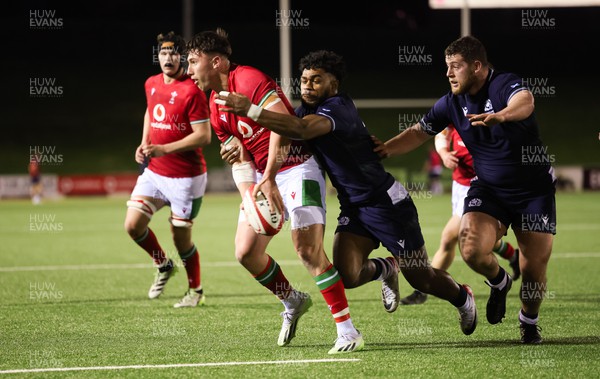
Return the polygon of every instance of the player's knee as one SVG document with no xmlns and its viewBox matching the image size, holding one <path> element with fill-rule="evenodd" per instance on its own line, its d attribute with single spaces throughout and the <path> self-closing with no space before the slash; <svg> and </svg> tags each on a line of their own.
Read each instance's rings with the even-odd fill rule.
<svg viewBox="0 0 600 379">
<path fill-rule="evenodd" d="M 251 251 L 248 249 L 244 249 L 236 247 L 235 252 L 235 257 L 238 262 L 244 267 L 246 267 L 250 265 L 253 260 L 253 256 Z"/>
<path fill-rule="evenodd" d="M 132 239 L 136 239 L 140 237 L 145 231 L 146 227 L 141 225 L 140 224 L 140 223 L 130 219 L 131 218 L 126 218 L 125 222 L 124 223 L 124 228 L 127 233 Z"/>
<path fill-rule="evenodd" d="M 243 236 L 236 236 L 235 243 L 235 247 L 234 254 L 237 261 L 244 266 L 244 262 L 246 262 L 251 259 L 252 249 L 253 243 L 247 239 L 243 238 Z"/>
<path fill-rule="evenodd" d="M 476 265 L 478 263 L 479 259 L 476 249 L 471 247 L 466 248 L 462 249 L 461 252 L 462 259 L 470 266 Z"/>
<path fill-rule="evenodd" d="M 306 243 L 296 246 L 296 252 L 299 258 L 304 262 L 310 263 L 315 261 L 321 251 L 321 246 L 315 244 Z"/>
<path fill-rule="evenodd" d="M 351 276 L 345 275 L 347 276 L 342 276 L 342 281 L 346 289 L 350 289 L 359 287 L 361 283 L 360 282 L 358 276 Z"/>
<path fill-rule="evenodd" d="M 403 269 L 403 274 L 410 285 L 415 289 L 421 292 L 426 293 L 431 293 L 431 285 L 432 281 L 431 275 L 429 275 L 427 271 L 423 270 L 417 270 L 413 269 L 407 272 Z"/>
<path fill-rule="evenodd" d="M 548 260 L 530 260 L 525 260 L 520 263 L 520 270 L 525 280 L 539 281 L 545 279 L 546 275 Z"/>
<path fill-rule="evenodd" d="M 461 256 L 466 263 L 470 265 L 476 263 L 478 259 L 478 253 L 479 249 L 477 245 L 473 239 L 473 235 L 469 227 L 465 227 L 460 229 L 459 236 L 459 240 Z"/>
<path fill-rule="evenodd" d="M 357 267 L 345 265 L 339 265 L 341 266 L 335 265 L 338 272 L 346 289 L 356 288 L 360 286 L 361 284 L 360 278 L 361 276 L 362 267 Z"/>
</svg>

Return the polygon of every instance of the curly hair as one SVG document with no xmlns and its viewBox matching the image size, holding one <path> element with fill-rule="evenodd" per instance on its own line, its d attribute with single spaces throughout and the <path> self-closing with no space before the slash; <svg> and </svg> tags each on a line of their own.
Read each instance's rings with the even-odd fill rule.
<svg viewBox="0 0 600 379">
<path fill-rule="evenodd" d="M 337 80 L 341 83 L 346 74 L 346 67 L 343 58 L 334 52 L 325 50 L 312 51 L 301 59 L 299 65 L 299 69 L 301 72 L 306 69 L 321 69 L 335 76 Z"/>
</svg>

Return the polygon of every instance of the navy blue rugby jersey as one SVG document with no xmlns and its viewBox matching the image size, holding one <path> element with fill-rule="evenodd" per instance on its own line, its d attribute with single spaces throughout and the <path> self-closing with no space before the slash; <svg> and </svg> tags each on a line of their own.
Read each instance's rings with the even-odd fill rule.
<svg viewBox="0 0 600 379">
<path fill-rule="evenodd" d="M 539 129 L 534 113 L 522 121 L 501 123 L 491 127 L 483 126 L 472 126 L 465 114 L 493 113 L 505 109 L 511 97 L 522 90 L 527 90 L 521 78 L 514 74 L 498 72 L 490 69 L 486 83 L 475 96 L 467 94 L 455 95 L 450 92 L 438 100 L 420 122 L 423 129 L 431 134 L 436 134 L 444 129 L 450 122 L 454 125 L 472 156 L 477 177 L 482 183 L 508 190 L 549 188 L 554 180 L 551 157 L 539 136 Z"/>
<path fill-rule="evenodd" d="M 394 178 L 384 168 L 379 157 L 373 150 L 375 146 L 366 127 L 361 119 L 351 98 L 344 94 L 339 94 L 327 99 L 315 109 L 307 108 L 302 105 L 296 109 L 297 116 L 301 118 L 309 114 L 315 114 L 326 117 L 331 120 L 332 130 L 327 134 L 305 141 L 321 167 L 327 172 L 332 184 L 338 192 L 338 198 L 341 204 L 367 204 L 375 202 L 394 184 Z"/>
</svg>

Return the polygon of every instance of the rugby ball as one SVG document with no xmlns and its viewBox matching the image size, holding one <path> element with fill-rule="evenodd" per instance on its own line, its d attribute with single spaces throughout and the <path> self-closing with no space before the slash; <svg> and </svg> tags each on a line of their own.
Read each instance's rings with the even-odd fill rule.
<svg viewBox="0 0 600 379">
<path fill-rule="evenodd" d="M 265 195 L 260 190 L 257 194 L 257 198 L 253 198 L 252 194 L 254 190 L 255 184 L 252 184 L 246 191 L 243 198 L 243 205 L 246 218 L 250 226 L 259 234 L 270 236 L 276 235 L 281 229 L 285 221 L 282 213 L 276 208 L 272 214 L 269 209 L 269 202 Z"/>
</svg>

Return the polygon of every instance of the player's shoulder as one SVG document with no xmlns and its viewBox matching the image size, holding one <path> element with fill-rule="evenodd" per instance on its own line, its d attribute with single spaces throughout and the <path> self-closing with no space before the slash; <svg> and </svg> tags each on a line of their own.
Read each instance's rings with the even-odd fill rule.
<svg viewBox="0 0 600 379">
<path fill-rule="evenodd" d="M 145 82 L 145 86 L 154 85 L 159 82 L 162 78 L 162 73 L 158 73 L 160 74 L 153 75 L 147 78 Z"/>
<path fill-rule="evenodd" d="M 231 74 L 237 78 L 269 78 L 266 74 L 260 70 L 252 66 L 242 65 L 235 64 L 230 71 Z"/>
<path fill-rule="evenodd" d="M 178 85 L 186 91 L 195 94 L 202 92 L 201 90 L 188 75 L 185 75 L 185 76 L 179 79 L 178 81 Z"/>
<path fill-rule="evenodd" d="M 354 102 L 348 94 L 344 93 L 339 93 L 338 95 L 332 96 L 324 100 L 322 104 L 318 107 L 320 108 L 343 107 L 349 109 L 356 109 Z"/>
<path fill-rule="evenodd" d="M 235 65 L 230 71 L 230 81 L 235 84 L 236 92 L 246 93 L 243 91 L 248 90 L 252 93 L 259 85 L 272 82 L 273 80 L 267 74 L 256 68 L 251 66 L 239 65 Z"/>
<path fill-rule="evenodd" d="M 248 97 L 254 102 L 258 104 L 265 100 L 267 95 L 270 95 L 275 92 L 279 93 L 277 84 L 273 79 L 263 72 L 251 66 L 237 65 L 230 70 L 229 85 L 229 90 L 246 95 Z"/>
<path fill-rule="evenodd" d="M 499 71 L 494 70 L 491 75 L 490 82 L 490 87 L 503 87 L 508 85 L 512 88 L 515 88 L 523 86 L 523 79 L 514 73 Z"/>
<path fill-rule="evenodd" d="M 448 92 L 439 98 L 434 104 L 434 108 L 439 109 L 442 107 L 445 109 L 451 108 L 454 102 L 458 100 L 459 101 L 460 101 L 460 97 L 464 97 L 464 95 L 456 95 L 451 92 L 453 91 L 448 91 Z M 460 107 L 459 105 L 456 106 Z"/>
<path fill-rule="evenodd" d="M 496 81 L 494 80 L 501 81 L 510 80 L 514 78 L 520 78 L 518 75 L 512 72 L 502 71 L 493 69 L 491 75 L 492 81 Z"/>
</svg>

